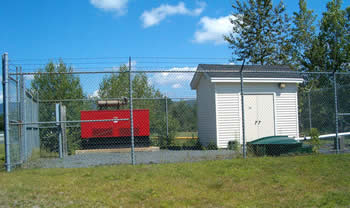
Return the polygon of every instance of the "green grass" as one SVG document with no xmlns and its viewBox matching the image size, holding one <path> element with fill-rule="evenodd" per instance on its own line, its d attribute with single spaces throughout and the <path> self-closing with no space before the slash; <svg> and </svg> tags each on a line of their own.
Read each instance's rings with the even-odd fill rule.
<svg viewBox="0 0 350 208">
<path fill-rule="evenodd" d="M 191 136 L 195 137 L 198 137 L 198 132 L 177 132 L 175 137 L 193 137 Z M 155 134 L 151 134 L 150 136 L 151 138 L 154 137 L 160 136 L 158 134 L 154 133 Z"/>
<path fill-rule="evenodd" d="M 197 139 L 174 139 L 173 144 L 173 145 L 177 145 L 181 146 L 185 144 L 185 145 L 188 144 L 187 146 L 190 145 L 190 146 L 196 143 L 197 141 Z M 197 137 L 198 135 L 198 133 L 196 132 L 177 132 L 176 135 L 176 137 Z M 152 142 L 154 146 L 158 146 L 159 142 L 158 141 L 158 135 L 156 134 L 152 134 L 150 137 Z"/>
<path fill-rule="evenodd" d="M 320 155 L 289 157 L 268 157 L 214 161 L 194 163 L 138 165 L 134 167 L 127 165 L 109 166 L 75 169 L 46 169 L 18 170 L 12 173 L 0 172 L 0 207 L 154 207 L 349 207 L 350 201 L 350 155 Z"/>
<path fill-rule="evenodd" d="M 193 137 L 191 136 L 196 137 L 198 136 L 198 132 L 177 132 L 176 135 L 176 137 Z"/>
<path fill-rule="evenodd" d="M 174 141 L 174 145 L 183 146 L 183 145 L 190 146 L 194 146 L 196 144 L 197 140 L 198 139 L 175 139 Z"/>
</svg>

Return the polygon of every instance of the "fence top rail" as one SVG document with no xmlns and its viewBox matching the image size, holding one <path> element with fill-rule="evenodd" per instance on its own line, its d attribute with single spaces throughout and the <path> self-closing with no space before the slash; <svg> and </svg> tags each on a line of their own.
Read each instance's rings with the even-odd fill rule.
<svg viewBox="0 0 350 208">
<path fill-rule="evenodd" d="M 230 60 L 230 57 L 175 57 L 149 56 L 132 56 L 134 57 L 126 56 L 109 56 L 111 57 L 105 56 L 107 57 L 58 57 L 38 58 L 19 58 L 9 59 L 10 62 L 37 61 L 45 61 L 66 60 L 104 60 L 125 59 L 129 59 L 129 57 L 133 59 L 152 59 L 150 60 L 158 59 L 162 60 L 166 59 L 173 60 Z"/>
<path fill-rule="evenodd" d="M 57 102 L 61 102 L 82 101 L 91 101 L 108 100 L 121 100 L 125 98 L 81 98 L 79 99 L 60 99 L 52 100 L 39 100 L 40 103 L 46 103 Z M 153 98 L 133 98 L 133 100 L 163 100 L 167 99 L 178 100 L 196 100 L 196 97 L 157 97 Z"/>
<path fill-rule="evenodd" d="M 69 123 L 86 123 L 103 122 L 114 122 L 125 121 L 129 121 L 129 118 L 124 118 L 120 119 L 117 118 L 113 119 L 103 119 L 97 120 L 99 119 L 93 120 L 77 120 L 59 121 L 49 121 L 31 122 L 25 122 L 11 121 L 10 125 L 30 125 L 39 124 L 37 125 L 44 124 L 52 124 Z"/>
<path fill-rule="evenodd" d="M 8 74 L 11 75 L 40 75 L 53 74 L 51 75 L 58 74 L 56 75 L 65 74 L 97 74 L 118 73 L 129 73 L 129 71 L 123 71 L 123 72 L 115 70 L 110 70 L 102 71 L 104 70 L 101 70 L 97 71 L 81 71 L 59 72 L 13 72 Z M 220 73 L 240 73 L 239 71 L 235 70 L 196 70 L 198 71 L 192 70 L 173 70 L 169 69 L 167 70 L 131 70 L 131 73 L 213 73 L 211 72 Z M 311 72 L 289 71 L 264 71 L 260 70 L 252 71 L 244 71 L 243 69 L 243 74 L 265 73 L 269 73 L 274 74 L 272 73 L 293 74 L 301 74 L 299 75 L 308 74 L 323 74 L 334 75 L 332 74 L 341 75 L 350 75 L 350 72 L 326 72 L 322 71 L 318 72 Z"/>
</svg>

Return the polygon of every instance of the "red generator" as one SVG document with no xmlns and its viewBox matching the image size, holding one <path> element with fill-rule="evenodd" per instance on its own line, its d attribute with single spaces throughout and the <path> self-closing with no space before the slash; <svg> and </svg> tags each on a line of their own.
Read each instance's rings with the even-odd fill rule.
<svg viewBox="0 0 350 208">
<path fill-rule="evenodd" d="M 96 147 L 102 145 L 107 145 L 111 147 L 130 147 L 131 143 L 130 119 L 130 110 L 92 110 L 88 111 L 81 111 L 81 121 L 96 120 L 128 119 L 126 120 L 105 121 L 87 122 L 81 122 L 81 133 L 82 143 L 84 148 L 91 148 Z M 134 132 L 134 142 L 135 146 L 149 146 L 150 142 L 149 138 L 150 134 L 149 113 L 149 109 L 137 109 L 133 110 Z"/>
</svg>

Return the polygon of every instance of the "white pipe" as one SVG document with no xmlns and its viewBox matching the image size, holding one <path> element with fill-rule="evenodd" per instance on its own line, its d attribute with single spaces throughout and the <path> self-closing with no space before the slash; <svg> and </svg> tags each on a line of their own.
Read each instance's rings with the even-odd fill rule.
<svg viewBox="0 0 350 208">
<path fill-rule="evenodd" d="M 335 137 L 336 135 L 334 132 L 333 134 L 329 134 L 321 135 L 319 137 L 320 139 L 329 138 Z M 344 132 L 342 133 L 338 133 L 338 136 L 349 136 L 350 134 L 350 132 Z M 295 138 L 295 140 L 304 140 L 306 139 L 307 140 L 311 138 L 309 137 L 298 137 L 300 138 Z"/>
</svg>

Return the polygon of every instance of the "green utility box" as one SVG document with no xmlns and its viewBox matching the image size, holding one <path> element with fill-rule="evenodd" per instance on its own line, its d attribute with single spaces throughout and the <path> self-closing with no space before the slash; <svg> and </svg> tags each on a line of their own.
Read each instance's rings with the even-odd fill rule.
<svg viewBox="0 0 350 208">
<path fill-rule="evenodd" d="M 262 156 L 266 155 L 271 156 L 278 156 L 282 154 L 295 153 L 307 153 L 312 152 L 312 150 L 311 146 L 307 145 L 302 145 L 304 144 L 287 136 L 268 136 L 270 137 L 265 137 L 249 142 L 247 142 L 247 145 L 248 151 L 252 153 L 257 156 Z"/>
</svg>

